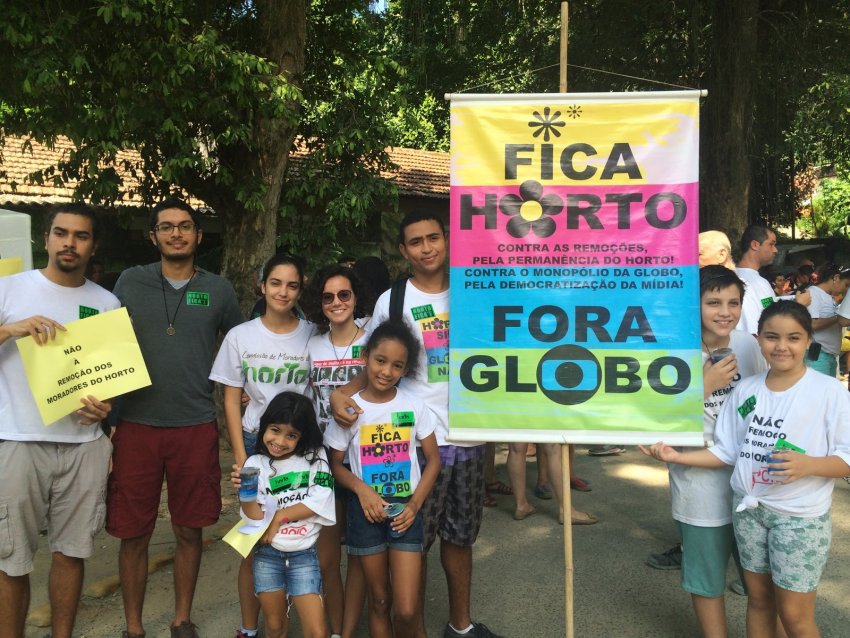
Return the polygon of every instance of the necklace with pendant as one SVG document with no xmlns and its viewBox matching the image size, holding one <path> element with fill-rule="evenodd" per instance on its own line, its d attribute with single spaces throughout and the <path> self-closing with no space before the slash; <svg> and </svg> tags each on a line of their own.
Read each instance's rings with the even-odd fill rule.
<svg viewBox="0 0 850 638">
<path fill-rule="evenodd" d="M 357 338 L 360 332 L 360 327 L 356 327 L 354 334 L 351 340 L 343 353 L 344 354 L 340 357 L 337 352 L 336 347 L 333 341 L 332 335 L 329 334 L 329 340 L 332 346 L 335 357 L 339 363 L 345 358 L 349 351 L 353 343 Z"/>
<path fill-rule="evenodd" d="M 169 317 L 169 314 L 165 290 L 165 280 L 161 269 L 160 271 L 161 287 L 166 319 L 168 323 L 168 326 L 165 331 L 167 336 L 172 336 L 176 334 L 176 330 L 174 324 L 181 305 L 184 299 L 190 283 L 195 273 L 194 268 L 192 275 L 183 288 L 182 294 L 179 300 L 173 317 Z"/>
</svg>

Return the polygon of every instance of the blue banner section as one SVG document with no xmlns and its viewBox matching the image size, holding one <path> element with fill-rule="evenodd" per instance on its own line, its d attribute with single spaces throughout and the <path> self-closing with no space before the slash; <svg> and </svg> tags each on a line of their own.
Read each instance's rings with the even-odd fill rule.
<svg viewBox="0 0 850 638">
<path fill-rule="evenodd" d="M 594 349 L 689 349 L 700 342 L 699 314 L 686 321 L 693 314 L 693 304 L 683 308 L 683 295 L 698 289 L 698 267 L 694 265 L 669 268 L 652 267 L 630 268 L 483 268 L 455 267 L 451 269 L 452 289 L 463 289 L 463 302 L 452 307 L 452 349 L 498 348 L 519 349 L 538 348 L 565 343 L 579 344 Z M 698 307 L 698 297 L 692 303 Z"/>
</svg>

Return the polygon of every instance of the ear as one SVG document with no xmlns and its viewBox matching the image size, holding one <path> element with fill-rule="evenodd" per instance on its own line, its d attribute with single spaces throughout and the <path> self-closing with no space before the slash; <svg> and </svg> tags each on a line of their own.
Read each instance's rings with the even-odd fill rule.
<svg viewBox="0 0 850 638">
<path fill-rule="evenodd" d="M 47 244 L 48 240 L 49 232 L 45 231 L 43 235 L 44 241 L 44 245 L 45 249 L 47 248 Z"/>
<path fill-rule="evenodd" d="M 406 247 L 404 243 L 399 243 L 398 248 L 399 252 L 405 260 L 408 260 L 408 255 Z"/>
<path fill-rule="evenodd" d="M 203 237 L 203 230 L 199 228 L 197 230 L 197 241 L 196 245 L 200 245 L 201 242 Z"/>
<path fill-rule="evenodd" d="M 149 238 L 152 244 L 156 247 L 157 245 L 155 237 L 155 233 L 154 231 L 150 231 L 149 234 Z"/>
</svg>

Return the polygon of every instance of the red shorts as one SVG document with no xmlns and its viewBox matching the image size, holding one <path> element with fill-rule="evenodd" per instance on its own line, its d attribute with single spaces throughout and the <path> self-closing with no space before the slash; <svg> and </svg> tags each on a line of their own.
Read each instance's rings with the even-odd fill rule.
<svg viewBox="0 0 850 638">
<path fill-rule="evenodd" d="M 168 505 L 172 524 L 193 528 L 200 528 L 214 524 L 221 514 L 221 472 L 219 462 L 219 437 L 215 421 L 194 426 L 178 427 L 157 427 L 120 420 L 113 439 L 113 469 L 108 481 L 106 530 L 113 536 L 123 539 L 135 538 L 152 533 L 155 527 L 164 477 L 168 487 Z"/>
</svg>

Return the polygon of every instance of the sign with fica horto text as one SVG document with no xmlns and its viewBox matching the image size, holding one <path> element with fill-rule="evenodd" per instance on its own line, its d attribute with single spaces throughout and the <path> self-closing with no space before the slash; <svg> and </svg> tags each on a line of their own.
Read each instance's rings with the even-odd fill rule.
<svg viewBox="0 0 850 638">
<path fill-rule="evenodd" d="M 451 95 L 451 331 L 450 439 L 611 443 L 664 441 L 702 445 L 702 382 L 698 281 L 698 92 L 615 94 Z"/>
<path fill-rule="evenodd" d="M 152 384 L 126 309 L 122 308 L 90 316 L 64 325 L 67 331 L 56 331 L 56 338 L 39 347 L 31 336 L 20 339 L 16 342 L 19 349 L 30 389 L 45 424 L 51 424 L 81 407 L 80 398 L 92 395 L 102 401 Z"/>
</svg>

